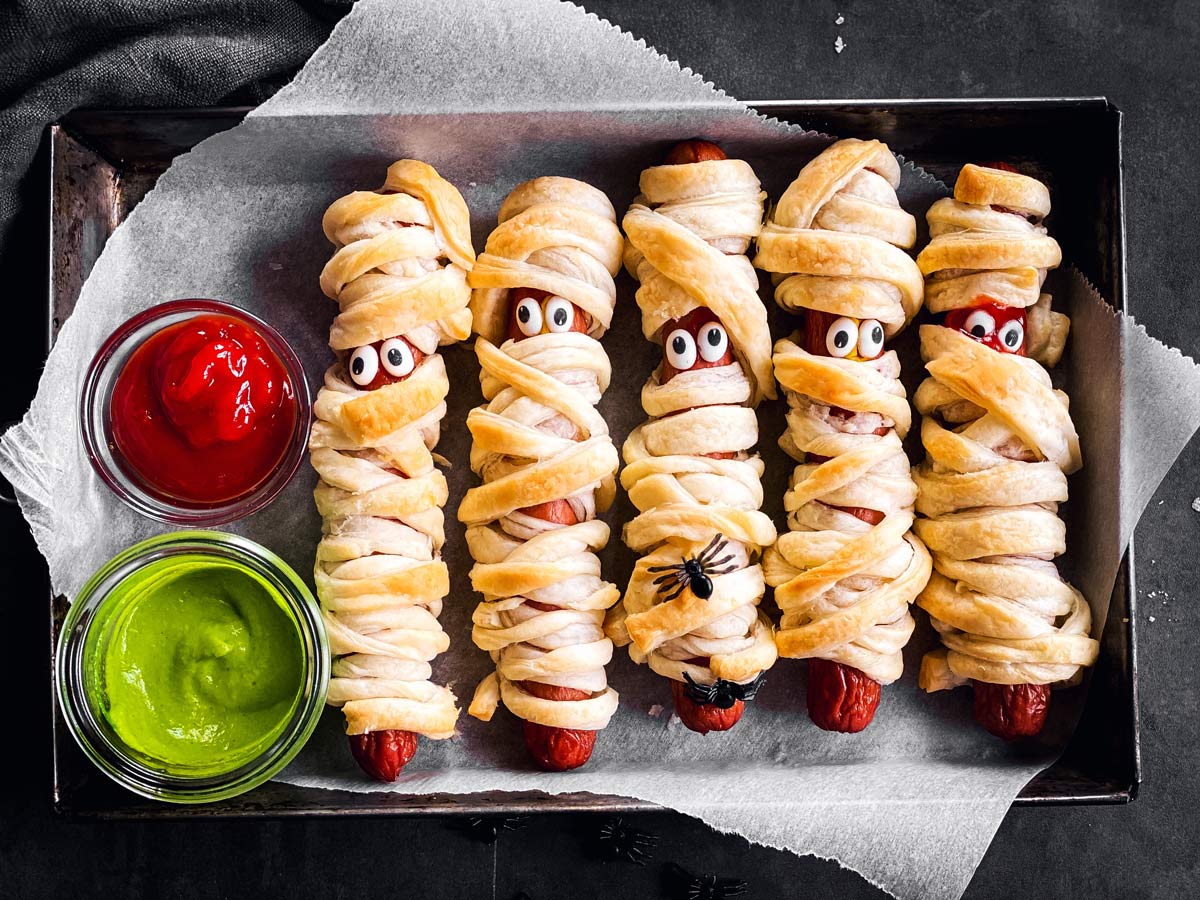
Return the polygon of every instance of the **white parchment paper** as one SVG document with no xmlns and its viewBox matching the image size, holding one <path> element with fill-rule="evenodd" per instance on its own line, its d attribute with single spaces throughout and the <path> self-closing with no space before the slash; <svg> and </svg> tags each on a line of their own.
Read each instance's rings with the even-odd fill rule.
<svg viewBox="0 0 1200 900">
<path fill-rule="evenodd" d="M 299 352 L 314 388 L 331 357 L 325 340 L 335 308 L 316 285 L 331 249 L 320 233 L 320 214 L 338 195 L 380 184 L 387 164 L 405 155 L 428 160 L 461 189 L 471 208 L 475 247 L 481 248 L 504 195 L 519 181 L 547 173 L 580 177 L 605 190 L 621 212 L 635 193 L 638 174 L 676 140 L 703 134 L 752 162 L 773 198 L 830 139 L 764 119 L 629 36 L 573 6 L 547 1 L 361 0 L 294 82 L 236 127 L 180 158 L 109 241 L 59 337 L 28 415 L 0 441 L 0 469 L 14 484 L 57 591 L 71 597 L 95 568 L 128 544 L 164 529 L 126 510 L 90 472 L 78 434 L 76 403 L 85 365 L 109 331 L 140 309 L 175 297 L 217 297 L 269 318 Z M 918 660 L 933 638 L 924 618 L 906 653 L 906 677 L 887 689 L 874 726 L 858 736 L 829 735 L 811 726 L 803 710 L 803 665 L 782 660 L 737 730 L 700 739 L 671 717 L 666 683 L 619 655 L 609 672 L 623 703 L 585 770 L 556 776 L 530 770 L 515 721 L 505 712 L 488 726 L 462 715 L 460 735 L 450 742 L 427 742 L 394 789 L 402 792 L 583 791 L 640 798 L 679 810 L 758 843 L 838 860 L 898 897 L 959 897 L 1017 791 L 1061 749 L 1074 717 L 1060 713 L 1039 743 L 1016 751 L 971 725 L 970 691 L 920 695 L 914 682 Z M 1081 434 L 1087 468 L 1071 481 L 1071 573 L 1103 621 L 1118 562 L 1150 494 L 1200 423 L 1200 371 L 1109 308 L 1076 273 L 1055 275 L 1056 305 L 1073 316 L 1072 352 L 1060 369 Z M 464 704 L 491 662 L 470 643 L 469 560 L 453 512 L 470 482 L 465 414 L 480 399 L 475 358 L 467 345 L 445 350 L 452 387 L 441 450 L 452 461 L 446 554 L 455 587 L 442 615 L 453 646 L 435 665 L 438 678 L 452 683 Z M 641 336 L 631 280 L 621 276 L 615 327 L 604 341 L 614 363 L 614 382 L 601 405 L 617 444 L 642 417 L 638 389 L 656 363 L 654 349 Z M 307 576 L 320 527 L 310 495 L 316 477 L 306 466 L 272 507 L 230 528 L 269 546 Z M 281 778 L 294 784 L 357 791 L 390 789 L 364 780 L 345 749 L 340 713 L 331 710 L 307 748 Z M 784 428 L 784 407 L 779 401 L 760 408 L 767 512 L 782 524 L 782 495 L 791 464 L 773 444 Z M 919 218 L 946 187 L 906 166 L 900 201 Z M 616 537 L 602 557 L 607 577 L 623 586 L 633 561 Z M 920 376 L 913 330 L 900 338 L 910 390 Z M 623 496 L 608 516 L 616 536 L 632 510 Z M 789 329 L 768 302 L 776 337 Z M 1077 711 L 1083 691 L 1054 704 Z M 1097 373 L 1087 359 L 1123 360 Z"/>
</svg>

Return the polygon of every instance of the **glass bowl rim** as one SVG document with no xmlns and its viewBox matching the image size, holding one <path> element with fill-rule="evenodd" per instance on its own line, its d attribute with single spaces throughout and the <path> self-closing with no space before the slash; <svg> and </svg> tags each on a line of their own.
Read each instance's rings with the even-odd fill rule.
<svg viewBox="0 0 1200 900">
<path fill-rule="evenodd" d="M 328 639 L 318 601 L 293 569 L 275 553 L 246 537 L 217 531 L 189 530 L 157 535 L 130 546 L 105 563 L 88 580 L 69 607 L 57 640 L 55 659 L 55 697 L 72 738 L 92 763 L 111 780 L 141 797 L 180 804 L 208 803 L 231 798 L 257 787 L 277 774 L 298 754 L 315 729 L 325 706 L 331 670 Z M 193 777 L 166 773 L 148 767 L 112 740 L 98 724 L 101 714 L 95 710 L 83 682 L 84 647 L 95 616 L 117 586 L 145 565 L 177 554 L 194 554 L 235 561 L 269 578 L 293 616 L 305 650 L 301 696 L 282 733 L 256 758 L 229 772 Z"/>
<path fill-rule="evenodd" d="M 104 340 L 89 364 L 80 393 L 78 417 L 85 453 L 93 470 L 108 489 L 130 508 L 141 515 L 166 524 L 191 528 L 205 528 L 228 524 L 258 512 L 274 501 L 295 475 L 303 461 L 312 424 L 312 399 L 303 364 L 289 342 L 271 325 L 251 312 L 225 301 L 205 298 L 182 298 L 162 302 L 140 311 L 123 322 Z M 100 412 L 96 405 L 107 403 L 118 373 L 112 376 L 106 390 L 101 390 L 102 381 L 115 361 L 124 362 L 137 346 L 125 347 L 130 338 L 139 331 L 159 320 L 181 313 L 192 313 L 183 320 L 207 313 L 224 315 L 243 321 L 261 335 L 283 366 L 293 390 L 298 409 L 294 431 L 278 468 L 250 491 L 234 499 L 211 505 L 188 505 L 143 488 L 109 461 L 102 444 L 108 445 L 111 435 L 97 432 L 94 416 Z M 155 328 L 146 338 L 160 330 Z"/>
</svg>

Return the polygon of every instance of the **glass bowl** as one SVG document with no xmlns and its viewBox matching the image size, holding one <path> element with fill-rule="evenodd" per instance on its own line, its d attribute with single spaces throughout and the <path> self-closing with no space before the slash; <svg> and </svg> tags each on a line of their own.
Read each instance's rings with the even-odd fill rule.
<svg viewBox="0 0 1200 900">
<path fill-rule="evenodd" d="M 270 325 L 242 309 L 219 301 L 203 299 L 183 299 L 158 304 L 130 318 L 106 339 L 88 367 L 81 394 L 79 415 L 85 451 L 93 468 L 108 488 L 137 513 L 168 524 L 187 527 L 212 527 L 244 518 L 268 505 L 292 478 L 304 457 L 312 416 L 310 395 L 301 362 L 292 348 Z M 126 463 L 113 437 L 111 410 L 114 385 L 132 354 L 152 335 L 167 327 L 201 315 L 225 315 L 242 323 L 259 334 L 285 370 L 297 407 L 296 423 L 285 452 L 275 470 L 249 490 L 231 499 L 210 503 L 192 503 L 156 490 L 141 479 L 134 468 Z"/>
<path fill-rule="evenodd" d="M 112 559 L 91 577 L 69 609 L 59 638 L 56 659 L 57 697 L 71 734 L 90 760 L 116 783 L 146 798 L 184 804 L 212 802 L 236 796 L 269 780 L 290 762 L 312 734 L 324 707 L 330 675 L 328 643 L 319 607 L 305 584 L 287 564 L 267 549 L 244 537 L 209 531 L 182 531 L 154 537 L 130 547 Z M 226 771 L 213 772 L 211 765 L 191 767 L 156 759 L 126 742 L 111 725 L 105 712 L 104 677 L 92 670 L 103 663 L 113 629 L 109 624 L 130 596 L 115 593 L 118 586 L 149 565 L 183 557 L 204 559 L 250 571 L 265 583 L 295 624 L 303 654 L 302 683 L 276 737 L 251 760 Z"/>
</svg>

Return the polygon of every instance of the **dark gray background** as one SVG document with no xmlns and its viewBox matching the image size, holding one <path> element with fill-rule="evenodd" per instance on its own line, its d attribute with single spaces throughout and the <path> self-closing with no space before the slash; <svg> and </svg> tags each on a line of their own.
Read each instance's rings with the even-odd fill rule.
<svg viewBox="0 0 1200 900">
<path fill-rule="evenodd" d="M 632 32 L 736 96 L 747 98 L 967 97 L 1106 95 L 1124 111 L 1130 307 L 1150 333 L 1194 356 L 1200 355 L 1200 262 L 1194 249 L 1200 188 L 1197 176 L 1200 3 L 977 2 L 897 3 L 652 3 L 635 0 L 592 0 L 587 8 Z M 524 890 L 531 898 L 661 896 L 665 863 L 747 879 L 753 897 L 882 897 L 863 880 L 831 863 L 764 850 L 672 814 L 641 814 L 632 824 L 660 835 L 660 844 L 646 868 L 596 861 L 588 841 L 604 817 L 536 817 L 487 846 L 440 821 L 405 819 L 127 825 L 65 823 L 50 815 L 49 704 L 44 567 L 19 516 L 7 510 L 0 518 L 0 565 L 9 573 L 5 622 L 9 651 L 8 777 L 0 794 L 0 895 L 16 897 L 83 895 L 234 897 L 327 896 L 513 897 Z M 1192 641 L 1200 625 L 1200 612 L 1191 606 L 1200 517 L 1191 504 L 1200 494 L 1200 442 L 1193 443 L 1161 486 L 1138 532 L 1139 637 L 1144 780 L 1139 799 L 1130 806 L 1014 810 L 1007 817 L 968 891 L 967 897 L 1188 897 L 1200 882 L 1197 824 L 1200 684 Z M 43 222 L 26 214 L 7 251 L 22 258 L 6 285 L 6 306 L 18 322 L 35 320 L 40 301 Z M 0 419 L 14 418 L 26 407 L 36 383 L 37 336 L 28 334 L 3 359 L 8 388 L 0 399 Z M 42 151 L 30 179 L 36 184 L 46 160 Z M 839 33 L 847 46 L 839 56 L 832 45 Z"/>
</svg>

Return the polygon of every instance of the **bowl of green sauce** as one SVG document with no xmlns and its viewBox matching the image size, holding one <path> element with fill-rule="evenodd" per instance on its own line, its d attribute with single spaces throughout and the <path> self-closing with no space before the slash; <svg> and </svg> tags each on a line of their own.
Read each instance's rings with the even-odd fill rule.
<svg viewBox="0 0 1200 900">
<path fill-rule="evenodd" d="M 211 531 L 183 531 L 151 538 L 118 554 L 91 577 L 69 609 L 59 641 L 56 664 L 59 701 L 75 740 L 94 763 L 119 784 L 145 797 L 177 803 L 201 803 L 230 798 L 263 783 L 285 767 L 311 735 L 323 709 L 329 678 L 327 641 L 318 605 L 296 572 L 269 550 L 243 537 Z"/>
</svg>

